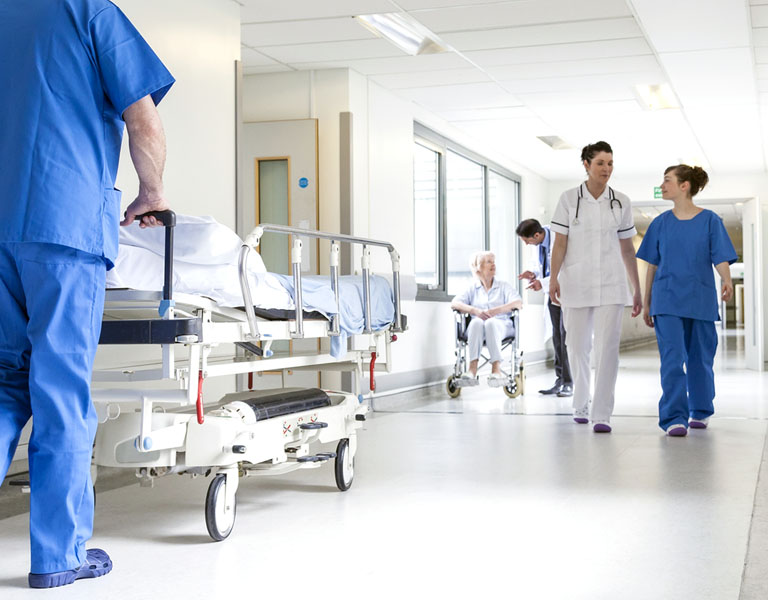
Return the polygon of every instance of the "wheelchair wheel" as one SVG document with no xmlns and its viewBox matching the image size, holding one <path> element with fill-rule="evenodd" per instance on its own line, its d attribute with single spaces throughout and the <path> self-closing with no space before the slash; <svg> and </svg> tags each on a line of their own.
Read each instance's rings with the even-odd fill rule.
<svg viewBox="0 0 768 600">
<path fill-rule="evenodd" d="M 515 379 L 517 386 L 520 390 L 520 393 L 524 395 L 525 391 L 525 378 L 524 367 L 521 363 L 520 367 L 519 372 Z"/>
<path fill-rule="evenodd" d="M 461 388 L 455 384 L 455 377 L 456 376 L 452 375 L 448 377 L 446 384 L 446 389 L 448 393 L 451 398 L 458 398 L 461 393 Z"/>
<path fill-rule="evenodd" d="M 505 385 L 503 389 L 506 395 L 511 398 L 515 398 L 521 395 L 521 390 L 518 381 L 518 377 L 516 376 L 513 383 L 510 385 Z"/>
</svg>

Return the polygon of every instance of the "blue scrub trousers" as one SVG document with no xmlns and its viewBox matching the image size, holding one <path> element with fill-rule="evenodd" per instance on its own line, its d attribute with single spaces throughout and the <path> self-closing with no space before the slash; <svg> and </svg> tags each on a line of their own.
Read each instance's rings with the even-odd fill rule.
<svg viewBox="0 0 768 600">
<path fill-rule="evenodd" d="M 664 430 L 675 424 L 682 424 L 687 426 L 689 418 L 702 419 L 709 417 L 715 412 L 713 402 L 715 395 L 713 364 L 718 341 L 714 322 L 668 315 L 654 315 L 654 324 L 661 360 L 661 374 L 662 396 L 659 403 L 659 425 Z"/>
<path fill-rule="evenodd" d="M 31 573 L 49 573 L 78 568 L 86 559 L 85 542 L 91 537 L 93 524 L 93 498 L 90 465 L 97 420 L 90 396 L 90 385 L 93 361 L 99 338 L 104 300 L 106 265 L 103 258 L 64 246 L 42 243 L 0 243 L 0 401 L 0 478 L 5 476 L 19 440 L 21 430 L 32 416 L 33 425 L 28 451 L 31 488 L 30 505 Z"/>
</svg>

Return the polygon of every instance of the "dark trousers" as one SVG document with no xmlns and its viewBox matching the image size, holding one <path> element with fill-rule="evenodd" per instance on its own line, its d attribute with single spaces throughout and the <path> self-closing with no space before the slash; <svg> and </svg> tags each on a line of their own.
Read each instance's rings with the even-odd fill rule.
<svg viewBox="0 0 768 600">
<path fill-rule="evenodd" d="M 548 307 L 553 330 L 553 340 L 555 359 L 554 359 L 557 382 L 558 385 L 573 385 L 566 347 L 566 334 L 561 307 L 553 304 L 548 300 Z"/>
</svg>

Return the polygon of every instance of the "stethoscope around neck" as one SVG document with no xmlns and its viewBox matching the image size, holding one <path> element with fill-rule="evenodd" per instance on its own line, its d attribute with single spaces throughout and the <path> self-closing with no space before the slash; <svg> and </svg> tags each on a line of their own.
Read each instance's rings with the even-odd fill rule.
<svg viewBox="0 0 768 600">
<path fill-rule="evenodd" d="M 620 212 L 623 208 L 621 201 L 616 196 L 613 190 L 609 185 L 608 189 L 609 193 L 609 206 L 612 214 L 617 222 L 614 211 L 614 203 L 618 204 Z M 581 184 L 578 189 L 577 202 L 575 217 L 573 222 L 574 226 L 580 224 L 579 217 L 580 203 L 584 195 L 583 188 L 584 184 Z"/>
</svg>

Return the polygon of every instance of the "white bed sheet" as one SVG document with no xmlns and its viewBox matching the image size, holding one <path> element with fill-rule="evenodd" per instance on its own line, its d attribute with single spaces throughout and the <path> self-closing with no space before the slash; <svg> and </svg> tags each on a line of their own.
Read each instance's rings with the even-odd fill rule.
<svg viewBox="0 0 768 600">
<path fill-rule="evenodd" d="M 174 291 L 205 296 L 226 307 L 243 306 L 243 301 L 239 282 L 238 259 L 242 241 L 233 231 L 209 217 L 177 216 L 174 240 Z M 141 290 L 161 290 L 163 286 L 164 268 L 164 245 L 165 227 L 141 229 L 136 223 L 120 229 L 120 246 L 114 268 L 107 272 L 107 289 L 126 288 Z M 259 254 L 251 251 L 248 262 L 249 278 L 254 305 L 261 308 L 294 309 L 294 304 L 290 294 L 275 276 L 267 272 Z"/>
</svg>

